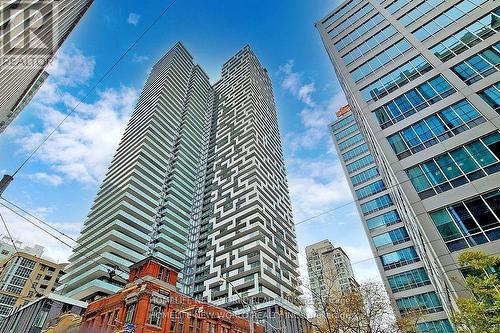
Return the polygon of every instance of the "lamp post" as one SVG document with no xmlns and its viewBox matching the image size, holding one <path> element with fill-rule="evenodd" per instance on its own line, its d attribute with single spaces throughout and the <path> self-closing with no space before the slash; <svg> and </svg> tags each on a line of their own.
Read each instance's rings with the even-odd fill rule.
<svg viewBox="0 0 500 333">
<path fill-rule="evenodd" d="M 238 297 L 242 301 L 243 305 L 248 306 L 250 310 L 249 315 L 250 328 L 250 332 L 248 333 L 254 333 L 254 309 L 252 304 L 244 299 L 240 294 L 235 286 L 229 280 L 222 276 L 220 276 L 220 280 L 221 284 L 224 281 L 230 284 Z"/>
</svg>

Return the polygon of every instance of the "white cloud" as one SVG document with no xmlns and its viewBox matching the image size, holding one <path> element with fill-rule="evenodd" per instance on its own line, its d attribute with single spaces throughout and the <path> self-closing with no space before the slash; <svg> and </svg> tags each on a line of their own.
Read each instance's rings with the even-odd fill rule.
<svg viewBox="0 0 500 333">
<path fill-rule="evenodd" d="M 33 175 L 34 179 L 40 181 L 44 180 L 55 185 L 66 179 L 73 180 L 88 185 L 96 185 L 101 181 L 107 169 L 131 113 L 139 92 L 135 88 L 123 87 L 116 89 L 106 89 L 97 93 L 97 100 L 89 104 L 83 103 L 78 97 L 68 93 L 66 87 L 79 83 L 85 83 L 92 77 L 94 61 L 92 57 L 83 55 L 81 51 L 74 49 L 69 54 L 61 53 L 54 66 L 54 74 L 50 76 L 31 104 L 41 121 L 41 126 L 28 126 L 20 127 L 10 126 L 11 130 L 5 133 L 12 137 L 14 142 L 20 145 L 22 151 L 30 152 L 56 127 L 69 111 L 78 106 L 73 114 L 69 116 L 58 130 L 40 149 L 35 158 L 45 163 L 51 172 L 51 176 L 40 174 Z M 71 68 L 72 62 L 67 59 L 73 59 L 85 69 L 81 72 L 75 71 Z"/>
<path fill-rule="evenodd" d="M 311 96 L 315 89 L 315 85 L 313 82 L 305 84 L 302 81 L 302 73 L 294 72 L 293 68 L 294 64 L 294 60 L 289 60 L 287 63 L 279 68 L 280 73 L 284 75 L 281 86 L 285 89 L 289 91 L 300 100 L 309 106 L 314 106 L 314 102 Z"/>
<path fill-rule="evenodd" d="M 33 224 L 30 223 L 21 217 L 4 207 L 0 205 L 0 211 L 14 239 L 23 242 L 25 246 L 32 246 L 37 244 L 43 246 L 45 249 L 43 256 L 59 262 L 67 262 L 68 258 L 71 253 L 71 247 L 75 246 L 75 242 L 68 238 L 56 233 L 32 218 L 28 218 Z M 73 224 L 53 224 L 49 224 L 74 239 L 78 236 L 82 224 Z M 66 245 L 49 234 L 55 235 L 70 246 Z M 34 213 L 46 210 L 44 208 L 34 209 Z M 2 224 L 2 233 L 6 233 Z M 37 225 L 48 232 L 42 231 Z M 34 216 L 40 216 L 38 213 Z"/>
<path fill-rule="evenodd" d="M 314 83 L 310 83 L 305 85 L 300 86 L 300 87 L 297 94 L 298 94 L 299 99 L 301 100 L 308 105 L 314 106 L 314 103 L 311 96 L 311 95 L 315 90 L 315 85 Z"/>
<path fill-rule="evenodd" d="M 49 174 L 42 172 L 38 172 L 33 174 L 29 174 L 28 176 L 31 180 L 44 184 L 55 186 L 61 185 L 63 183 L 63 179 L 59 176 L 54 174 Z"/>
<path fill-rule="evenodd" d="M 54 83 L 61 84 L 67 86 L 73 86 L 84 83 L 90 79 L 94 75 L 95 61 L 94 57 L 84 55 L 81 51 L 74 47 L 70 50 L 65 52 L 58 52 L 55 57 L 53 62 L 48 66 L 47 71 L 52 79 L 52 85 L 43 84 L 42 89 L 47 93 L 54 89 Z"/>
<path fill-rule="evenodd" d="M 123 87 L 119 89 L 108 89 L 98 93 L 99 99 L 93 104 L 81 104 L 76 111 L 65 121 L 56 134 L 51 137 L 47 143 L 42 146 L 36 158 L 46 163 L 52 171 L 56 172 L 71 180 L 77 181 L 89 185 L 96 185 L 101 181 L 108 167 L 130 115 L 137 97 L 137 91 L 131 88 Z M 43 104 L 43 100 L 36 99 L 33 105 L 40 115 L 43 126 L 42 130 L 27 128 L 25 135 L 15 138 L 15 142 L 21 145 L 23 150 L 30 151 L 64 118 L 65 112 L 57 109 L 51 105 Z M 78 98 L 65 93 L 60 100 L 67 108 L 72 108 Z"/>
<path fill-rule="evenodd" d="M 325 142 L 329 143 L 327 126 L 334 118 L 334 113 L 347 103 L 344 93 L 340 92 L 329 99 L 324 101 L 314 101 L 313 94 L 316 90 L 314 81 L 304 85 L 302 78 L 302 73 L 293 71 L 294 61 L 290 60 L 284 65 L 280 66 L 279 71 L 283 75 L 281 86 L 292 94 L 300 101 L 305 104 L 305 108 L 300 112 L 301 121 L 304 127 L 304 131 L 287 133 L 285 138 L 291 151 L 294 152 L 301 148 L 310 149 L 317 148 L 318 144 Z"/>
<path fill-rule="evenodd" d="M 130 13 L 128 17 L 127 22 L 132 25 L 137 25 L 139 23 L 140 19 L 141 16 L 135 13 Z"/>
<path fill-rule="evenodd" d="M 296 158 L 288 161 L 287 169 L 289 172 L 288 180 L 294 211 L 296 223 L 315 215 L 331 209 L 335 206 L 346 202 L 353 199 L 346 180 L 339 163 L 334 160 L 333 157 L 325 158 L 320 157 L 316 159 Z"/>
<path fill-rule="evenodd" d="M 137 63 L 142 63 L 149 60 L 149 57 L 145 55 L 142 55 L 134 54 L 132 58 L 132 62 Z"/>
</svg>

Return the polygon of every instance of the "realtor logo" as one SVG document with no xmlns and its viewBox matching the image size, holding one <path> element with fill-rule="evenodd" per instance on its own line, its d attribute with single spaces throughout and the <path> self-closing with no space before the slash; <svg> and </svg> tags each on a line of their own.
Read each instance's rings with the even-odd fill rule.
<svg viewBox="0 0 500 333">
<path fill-rule="evenodd" d="M 35 56 L 43 55 L 48 56 L 52 55 L 55 45 L 55 38 L 56 34 L 54 13 L 56 13 L 57 5 L 59 1 L 51 0 L 18 0 L 4 6 L 0 11 L 0 22 L 4 22 L 0 29 L 0 39 L 3 56 L 14 56 L 18 55 Z M 8 0 L 0 0 L 4 3 Z"/>
</svg>

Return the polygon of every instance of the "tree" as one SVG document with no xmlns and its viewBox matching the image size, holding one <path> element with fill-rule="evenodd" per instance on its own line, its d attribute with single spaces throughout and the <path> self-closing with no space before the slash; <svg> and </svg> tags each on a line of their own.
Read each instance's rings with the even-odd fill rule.
<svg viewBox="0 0 500 333">
<path fill-rule="evenodd" d="M 459 254 L 459 263 L 463 268 L 467 286 L 473 296 L 469 298 L 462 297 L 458 298 L 457 303 L 459 310 L 453 317 L 453 321 L 459 333 L 500 333 L 500 257 L 483 253 L 478 251 L 467 251 Z"/>
<path fill-rule="evenodd" d="M 316 317 L 311 321 L 316 333 L 385 333 L 398 332 L 390 303 L 384 288 L 380 282 L 367 282 L 357 286 L 352 286 L 349 291 L 344 291 L 340 288 L 339 279 L 343 277 L 341 271 L 336 270 L 334 266 L 322 262 L 320 274 L 320 282 L 321 286 L 315 285 L 307 287 L 307 284 L 303 284 L 312 295 L 314 302 L 305 303 L 315 306 L 316 312 Z"/>
</svg>

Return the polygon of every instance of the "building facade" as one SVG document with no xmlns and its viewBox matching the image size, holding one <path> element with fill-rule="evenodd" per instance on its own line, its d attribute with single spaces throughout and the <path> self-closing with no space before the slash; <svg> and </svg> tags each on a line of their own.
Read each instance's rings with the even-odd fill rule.
<svg viewBox="0 0 500 333">
<path fill-rule="evenodd" d="M 11 256 L 15 253 L 19 251 L 20 252 L 27 253 L 37 257 L 41 257 L 44 251 L 44 247 L 40 245 L 24 246 L 22 242 L 15 240 L 15 247 L 12 243 L 11 239 L 5 235 L 4 237 L 0 239 L 0 262 L 2 263 Z"/>
<path fill-rule="evenodd" d="M 0 333 L 20 332 L 33 333 L 38 333 L 45 332 L 56 327 L 60 327 L 64 329 L 58 332 L 78 332 L 74 328 L 79 329 L 81 317 L 87 307 L 87 303 L 51 293 L 39 298 L 20 308 L 15 312 L 3 319 L 0 325 Z"/>
<path fill-rule="evenodd" d="M 73 298 L 87 300 L 117 292 L 126 284 L 128 266 L 141 260 L 152 247 L 157 257 L 181 269 L 184 263 L 196 184 L 198 167 L 202 164 L 202 136 L 205 129 L 204 119 L 211 111 L 209 100 L 211 89 L 208 78 L 183 46 L 179 42 L 153 67 L 101 187 L 79 237 L 77 248 L 70 258 L 70 263 L 60 291 Z M 108 276 L 110 270 L 117 274 L 112 277 Z M 155 244 L 151 244 L 150 239 L 155 239 Z"/>
<path fill-rule="evenodd" d="M 241 299 L 253 299 L 260 316 L 272 318 L 268 325 L 289 325 L 300 332 L 305 324 L 298 306 L 298 252 L 285 171 L 277 117 L 270 78 L 249 46 L 245 47 L 222 66 L 222 79 L 212 86 L 200 66 L 194 64 L 192 55 L 178 42 L 153 68 L 84 226 L 59 291 L 71 297 L 88 300 L 115 293 L 125 285 L 128 267 L 148 253 L 180 269 L 178 287 L 193 297 L 243 313 L 249 311 Z"/>
<path fill-rule="evenodd" d="M 19 114 L 36 92 L 47 76 L 45 69 L 58 49 L 68 36 L 91 5 L 94 0 L 55 0 L 43 1 L 24 0 L 20 1 L 5 1 L 0 4 L 0 20 L 2 24 L 0 31 L 1 46 L 0 51 L 0 84 L 2 88 L 0 92 L 0 134 L 13 119 Z"/>
<path fill-rule="evenodd" d="M 364 137 L 355 121 L 354 116 L 348 106 L 337 113 L 337 120 L 330 125 L 330 130 L 345 174 L 369 239 L 372 251 L 377 259 L 377 265 L 395 312 L 400 313 L 396 299 L 408 299 L 424 293 L 426 298 L 434 300 L 441 310 L 433 313 L 429 320 L 430 324 L 421 323 L 421 325 L 431 325 L 444 330 L 451 330 L 448 316 L 443 310 L 443 301 L 436 286 L 437 281 L 427 257 L 418 252 L 418 244 L 414 240 L 413 228 L 405 212 L 392 198 L 390 189 L 383 177 L 382 168 L 378 165 Z"/>
<path fill-rule="evenodd" d="M 192 222 L 197 227 L 193 238 L 197 239 L 198 249 L 191 264 L 192 271 L 191 290 L 194 297 L 220 306 L 227 307 L 239 313 L 249 311 L 241 301 L 241 297 L 252 301 L 255 309 L 268 325 L 267 329 L 284 326 L 290 330 L 301 332 L 305 324 L 299 315 L 300 309 L 294 303 L 298 295 L 298 251 L 284 164 L 276 111 L 270 78 L 251 49 L 247 45 L 223 65 L 221 80 L 214 85 L 215 94 L 212 128 L 209 138 L 206 172 L 201 200 L 201 214 Z"/>
<path fill-rule="evenodd" d="M 12 255 L 8 260 L 4 262 L 0 268 L 0 317 L 4 317 L 12 313 L 13 310 L 19 308 L 40 297 L 51 293 L 59 286 L 61 277 L 64 275 L 64 269 L 67 264 L 58 264 L 42 258 L 27 253 L 17 252 Z"/>
<path fill-rule="evenodd" d="M 375 177 L 375 172 L 367 162 L 373 160 L 383 183 L 376 180 L 365 183 L 364 188 L 352 188 L 357 198 L 365 193 L 378 193 L 371 198 L 358 201 L 358 207 L 365 222 L 377 263 L 399 313 L 405 315 L 418 310 L 426 313 L 426 323 L 420 324 L 422 330 L 452 332 L 452 328 L 446 318 L 450 316 L 457 296 L 468 296 L 457 259 L 460 252 L 469 249 L 498 254 L 500 233 L 499 190 L 499 115 L 498 111 L 499 51 L 497 47 L 498 10 L 496 1 L 479 0 L 435 1 L 404 1 L 354 0 L 345 2 L 316 24 L 351 108 L 352 115 L 345 115 L 333 125 L 334 137 L 343 159 L 355 156 L 344 168 L 349 179 L 358 182 L 364 177 Z M 393 214 L 385 215 L 396 206 L 400 222 L 392 224 Z M 366 142 L 351 146 L 355 136 L 362 137 Z M 417 272 L 418 262 L 422 262 L 427 275 Z M 427 276 L 432 283 L 427 285 L 420 283 Z"/>
<path fill-rule="evenodd" d="M 89 304 L 83 318 L 80 333 L 115 332 L 156 333 L 165 332 L 176 332 L 183 333 L 187 332 L 206 333 L 250 333 L 250 325 L 249 321 L 221 308 L 199 301 L 179 292 L 176 287 L 178 269 L 153 257 L 148 257 L 140 262 L 131 266 L 129 282 L 124 289 L 117 293 Z M 263 333 L 265 328 L 261 325 L 255 323 L 254 332 Z"/>
<path fill-rule="evenodd" d="M 356 290 L 359 286 L 355 279 L 351 264 L 349 258 L 342 248 L 333 246 L 328 239 L 305 247 L 308 272 L 310 286 L 316 311 L 320 310 L 322 300 L 332 297 L 340 297 Z"/>
</svg>

